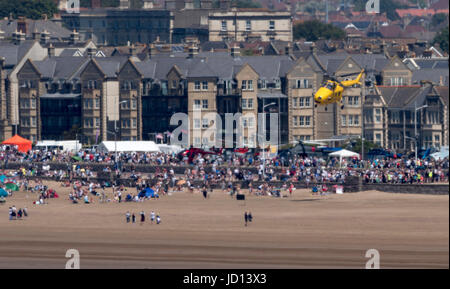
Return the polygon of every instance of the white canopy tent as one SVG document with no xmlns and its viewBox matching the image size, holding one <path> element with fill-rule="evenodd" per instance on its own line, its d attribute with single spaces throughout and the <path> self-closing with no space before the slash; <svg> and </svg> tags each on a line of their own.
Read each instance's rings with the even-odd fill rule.
<svg viewBox="0 0 450 289">
<path fill-rule="evenodd" d="M 97 150 L 105 153 L 110 152 L 115 152 L 117 149 L 117 152 L 160 152 L 159 147 L 152 141 L 116 141 L 118 142 L 112 141 L 103 141 L 97 148 Z"/>
<path fill-rule="evenodd" d="M 345 158 L 351 158 L 355 157 L 359 158 L 360 156 L 359 154 L 345 149 L 343 149 L 329 154 L 330 157 L 339 157 L 340 161 L 340 163 L 342 163 L 342 159 Z"/>
<path fill-rule="evenodd" d="M 431 154 L 431 157 L 436 160 L 442 160 L 449 157 L 449 148 L 447 145 L 446 147 L 442 147 L 440 151 L 435 153 Z"/>
<path fill-rule="evenodd" d="M 81 149 L 82 147 L 81 143 L 77 140 L 53 141 L 55 140 L 41 140 L 43 141 L 38 141 L 35 147 L 43 149 L 51 150 L 54 149 L 60 149 L 64 151 L 76 151 Z"/>
<path fill-rule="evenodd" d="M 176 154 L 183 150 L 181 146 L 175 145 L 161 144 L 157 144 L 157 145 L 161 152 L 168 154 L 176 153 L 174 154 Z"/>
</svg>

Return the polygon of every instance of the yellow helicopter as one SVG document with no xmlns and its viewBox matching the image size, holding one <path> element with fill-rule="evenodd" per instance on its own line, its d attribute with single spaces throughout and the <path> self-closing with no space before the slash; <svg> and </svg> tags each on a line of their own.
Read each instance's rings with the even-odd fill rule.
<svg viewBox="0 0 450 289">
<path fill-rule="evenodd" d="M 314 95 L 315 107 L 318 105 L 326 105 L 334 103 L 342 102 L 342 95 L 345 88 L 350 87 L 357 84 L 361 84 L 360 80 L 364 72 L 364 68 L 359 74 L 356 79 L 350 80 L 339 81 L 334 77 L 328 75 L 329 80 L 326 81 L 318 90 Z M 351 74 L 340 75 L 340 77 L 344 77 L 357 74 L 358 73 L 349 73 Z M 341 104 L 341 109 L 343 109 L 345 105 Z M 324 108 L 327 110 L 327 107 Z"/>
</svg>

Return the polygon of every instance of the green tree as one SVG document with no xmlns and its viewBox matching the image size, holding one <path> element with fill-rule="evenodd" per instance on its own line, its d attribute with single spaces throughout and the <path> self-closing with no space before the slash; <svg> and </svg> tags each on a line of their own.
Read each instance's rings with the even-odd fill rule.
<svg viewBox="0 0 450 289">
<path fill-rule="evenodd" d="M 57 13 L 57 6 L 53 0 L 13 0 L 15 1 L 7 0 L 0 0 L 0 17 L 8 17 L 11 13 L 14 18 L 21 16 L 32 19 L 41 19 L 44 13 L 50 18 L 53 17 L 53 13 Z"/>
<path fill-rule="evenodd" d="M 358 140 L 353 140 L 349 142 L 345 145 L 346 148 L 357 153 L 361 154 L 362 152 L 362 143 L 361 139 L 356 139 Z M 372 142 L 365 140 L 364 143 L 364 151 L 366 155 L 368 151 L 369 151 L 376 148 L 379 148 L 380 146 Z"/>
<path fill-rule="evenodd" d="M 435 36 L 435 37 L 433 40 L 433 44 L 439 44 L 440 48 L 448 54 L 449 52 L 449 28 L 448 26 L 444 28 Z"/>
<path fill-rule="evenodd" d="M 104 7 L 118 7 L 120 4 L 120 0 L 102 0 L 101 2 L 101 6 Z"/>
<path fill-rule="evenodd" d="M 238 8 L 260 8 L 262 7 L 260 3 L 252 1 L 253 0 L 232 0 L 232 5 L 234 4 Z"/>
<path fill-rule="evenodd" d="M 346 34 L 343 30 L 331 24 L 326 24 L 321 22 L 317 20 L 313 20 L 311 21 L 307 21 L 295 25 L 293 31 L 294 35 L 294 39 L 304 38 L 308 41 L 315 41 L 319 39 L 331 39 L 336 40 L 345 38 Z"/>
<path fill-rule="evenodd" d="M 443 13 L 436 13 L 438 14 L 434 14 L 432 18 L 431 25 L 434 27 L 438 26 L 443 23 L 447 20 L 447 15 Z"/>
</svg>

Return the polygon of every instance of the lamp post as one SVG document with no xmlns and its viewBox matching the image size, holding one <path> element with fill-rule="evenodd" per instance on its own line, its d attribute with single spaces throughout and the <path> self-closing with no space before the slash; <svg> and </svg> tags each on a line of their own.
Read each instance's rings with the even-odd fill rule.
<svg viewBox="0 0 450 289">
<path fill-rule="evenodd" d="M 415 128 L 414 129 L 415 135 L 414 133 L 415 145 L 415 159 L 417 162 L 418 152 L 418 148 L 417 150 L 418 142 L 417 123 L 417 112 L 420 110 L 428 107 L 428 105 L 424 105 L 420 107 L 417 107 L 417 101 L 415 101 L 414 121 Z"/>
<path fill-rule="evenodd" d="M 265 112 L 265 108 L 276 104 L 277 103 L 273 102 L 266 105 L 263 105 L 263 157 L 264 155 L 263 162 L 263 176 L 265 179 L 265 159 L 264 152 L 265 148 L 266 132 L 266 121 Z M 264 100 L 263 101 L 264 103 Z"/>
<path fill-rule="evenodd" d="M 114 134 L 115 150 L 115 163 L 117 163 L 117 130 L 118 132 L 117 123 L 117 116 L 115 120 L 114 124 L 115 122 L 114 129 Z M 129 101 L 127 100 L 123 100 L 125 101 L 120 101 L 119 104 L 119 108 L 118 106 L 119 112 L 119 118 L 120 116 L 120 107 L 122 103 L 126 103 Z"/>
</svg>

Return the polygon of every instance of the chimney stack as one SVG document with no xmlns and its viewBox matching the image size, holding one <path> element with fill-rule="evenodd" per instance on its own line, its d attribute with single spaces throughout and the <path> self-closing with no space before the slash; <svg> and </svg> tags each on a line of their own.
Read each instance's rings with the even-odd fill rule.
<svg viewBox="0 0 450 289">
<path fill-rule="evenodd" d="M 310 49 L 311 53 L 316 53 L 317 52 L 317 48 L 315 42 L 312 42 L 311 47 L 310 45 Z"/>
<path fill-rule="evenodd" d="M 129 48 L 129 52 L 130 56 L 136 56 L 137 49 L 133 43 Z"/>
<path fill-rule="evenodd" d="M 38 40 L 39 42 L 40 38 L 40 33 L 35 30 L 34 31 L 32 34 L 32 39 L 34 40 Z"/>
<path fill-rule="evenodd" d="M 193 44 L 189 47 L 188 52 L 188 58 L 194 58 L 198 53 L 198 47 L 194 44 Z"/>
<path fill-rule="evenodd" d="M 55 57 L 55 49 L 51 43 L 50 44 L 48 48 L 48 57 Z"/>
<path fill-rule="evenodd" d="M 149 59 L 153 58 L 156 54 L 157 53 L 156 48 L 154 44 L 150 44 L 148 48 L 148 57 Z"/>
<path fill-rule="evenodd" d="M 14 44 L 18 45 L 22 42 L 25 41 L 25 34 L 20 31 L 15 31 L 12 36 L 12 41 L 13 39 Z"/>
<path fill-rule="evenodd" d="M 87 49 L 87 53 L 88 57 L 92 58 L 94 57 L 96 53 L 96 49 L 91 47 L 88 47 Z"/>
<path fill-rule="evenodd" d="M 233 58 L 241 56 L 240 55 L 240 47 L 236 44 L 234 44 L 232 48 L 231 46 L 231 55 Z"/>
<path fill-rule="evenodd" d="M 288 42 L 288 43 L 285 48 L 285 54 L 287 55 L 291 55 L 293 54 L 293 50 L 291 42 Z"/>
<path fill-rule="evenodd" d="M 74 45 L 72 44 L 76 44 L 79 40 L 79 33 L 74 29 L 71 33 L 70 35 L 69 44 Z"/>
<path fill-rule="evenodd" d="M 48 33 L 45 29 L 41 34 L 41 36 L 40 43 L 44 45 L 48 43 L 50 39 L 50 36 L 49 31 Z"/>
</svg>

